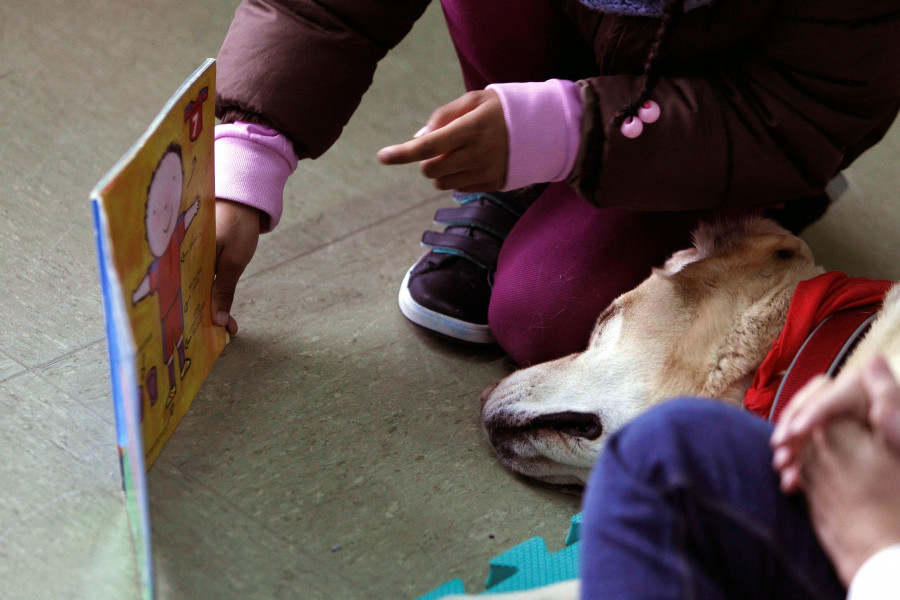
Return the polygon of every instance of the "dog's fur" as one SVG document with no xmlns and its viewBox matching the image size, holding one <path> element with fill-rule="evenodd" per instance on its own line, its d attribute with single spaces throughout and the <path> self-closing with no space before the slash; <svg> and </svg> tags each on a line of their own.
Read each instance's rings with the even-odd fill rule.
<svg viewBox="0 0 900 600">
<path fill-rule="evenodd" d="M 687 395 L 716 398 L 739 406 L 755 373 L 784 324 L 790 300 L 798 283 L 822 273 L 806 243 L 765 218 L 702 226 L 695 233 L 693 248 L 677 252 L 636 289 L 617 298 L 599 317 L 586 351 L 515 372 L 482 395 L 482 425 L 501 463 L 514 472 L 551 484 L 583 485 L 608 435 L 649 407 L 668 398 Z M 893 289 L 876 323 L 847 362 L 850 367 L 879 351 L 889 356 L 896 373 L 900 354 L 900 291 Z"/>
</svg>

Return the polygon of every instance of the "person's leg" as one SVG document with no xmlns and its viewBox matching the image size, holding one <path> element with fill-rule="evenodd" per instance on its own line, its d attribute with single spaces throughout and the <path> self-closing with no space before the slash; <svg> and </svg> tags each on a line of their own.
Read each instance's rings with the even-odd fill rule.
<svg viewBox="0 0 900 600">
<path fill-rule="evenodd" d="M 614 298 L 633 288 L 650 275 L 651 267 L 660 266 L 673 252 L 690 246 L 692 232 L 700 217 L 699 213 L 650 213 L 598 208 L 588 203 L 566 184 L 554 184 L 536 201 L 515 226 L 504 243 L 499 257 L 488 317 L 493 336 L 519 365 L 526 366 L 584 350 L 597 317 Z"/>
<path fill-rule="evenodd" d="M 490 278 L 496 267 L 497 254 L 512 225 L 541 192 L 536 188 L 484 194 L 455 194 L 455 199 L 464 205 L 456 209 L 443 209 L 436 214 L 435 222 L 447 226 L 442 232 L 428 231 L 422 238 L 423 244 L 433 249 L 421 257 L 404 278 L 398 299 L 401 311 L 410 321 L 439 334 L 475 343 L 494 343 L 487 316 L 491 289 Z M 513 81 L 541 81 L 554 77 L 575 79 L 593 74 L 596 69 L 590 49 L 575 31 L 570 20 L 552 0 L 499 0 L 488 2 L 477 0 L 443 0 L 443 6 L 449 30 L 459 57 L 467 89 L 481 89 L 490 83 Z"/>
<path fill-rule="evenodd" d="M 846 594 L 813 532 L 801 497 L 782 495 L 772 465 L 768 440 L 772 429 L 766 422 L 737 408 L 707 400 L 673 400 L 648 412 L 612 436 L 593 473 L 585 495 L 581 561 L 582 597 L 586 599 L 725 599 L 843 599 Z"/>
<path fill-rule="evenodd" d="M 482 89 L 491 83 L 542 81 L 552 78 L 577 79 L 596 74 L 597 70 L 591 47 L 577 32 L 569 16 L 561 9 L 558 2 L 546 0 L 441 0 L 449 32 L 458 56 L 467 90 Z"/>
</svg>

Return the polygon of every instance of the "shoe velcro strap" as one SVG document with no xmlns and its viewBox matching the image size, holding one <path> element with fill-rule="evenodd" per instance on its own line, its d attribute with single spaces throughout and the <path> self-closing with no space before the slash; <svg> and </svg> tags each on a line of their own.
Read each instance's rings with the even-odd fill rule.
<svg viewBox="0 0 900 600">
<path fill-rule="evenodd" d="M 492 269 L 496 267 L 499 250 L 499 244 L 494 244 L 471 237 L 449 232 L 424 231 L 421 241 L 422 245 L 431 248 L 436 252 L 440 252 L 452 254 L 465 258 L 486 269 Z"/>
<path fill-rule="evenodd" d="M 485 204 L 489 202 L 498 207 L 519 217 L 544 190 L 548 184 L 541 184 L 506 192 L 496 192 L 492 194 L 485 192 L 479 192 L 472 194 L 467 194 L 453 190 L 453 201 L 460 205 L 472 203 L 476 203 L 480 200 L 485 200 Z"/>
<path fill-rule="evenodd" d="M 482 205 L 467 204 L 459 207 L 439 209 L 435 214 L 434 219 L 435 223 L 450 226 L 458 226 L 475 227 L 504 239 L 517 221 L 518 217 L 492 204 L 486 203 Z"/>
</svg>

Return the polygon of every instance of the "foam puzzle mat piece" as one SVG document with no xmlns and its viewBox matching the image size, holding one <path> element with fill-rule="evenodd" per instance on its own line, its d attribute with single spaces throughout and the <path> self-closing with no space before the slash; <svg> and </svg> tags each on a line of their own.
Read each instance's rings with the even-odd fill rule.
<svg viewBox="0 0 900 600">
<path fill-rule="evenodd" d="M 453 579 L 438 587 L 417 599 L 418 600 L 438 600 L 446 596 L 466 593 L 465 592 L 463 582 L 459 579 Z"/>
<path fill-rule="evenodd" d="M 488 595 L 496 593 L 522 591 L 577 578 L 582 514 L 571 517 L 569 530 L 565 542 L 565 547 L 556 552 L 549 552 L 544 540 L 538 537 L 532 538 L 513 547 L 489 561 L 489 571 L 485 584 L 485 589 L 481 594 Z M 449 595 L 465 593 L 463 582 L 458 579 L 453 579 L 416 600 L 437 600 Z"/>
<path fill-rule="evenodd" d="M 516 546 L 491 561 L 491 569 L 486 585 L 488 593 L 495 593 L 527 590 L 578 577 L 578 566 L 579 544 L 570 545 L 554 553 L 548 552 L 544 540 L 540 538 L 534 538 Z"/>
<path fill-rule="evenodd" d="M 583 513 L 579 513 L 571 518 L 569 531 L 565 541 L 566 546 L 572 545 L 580 540 L 580 536 Z"/>
</svg>

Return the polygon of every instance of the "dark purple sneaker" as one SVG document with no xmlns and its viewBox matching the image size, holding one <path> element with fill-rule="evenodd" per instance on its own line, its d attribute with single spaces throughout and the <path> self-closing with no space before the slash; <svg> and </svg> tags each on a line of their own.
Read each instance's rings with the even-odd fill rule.
<svg viewBox="0 0 900 600">
<path fill-rule="evenodd" d="M 526 208 L 542 193 L 546 186 L 540 185 L 512 191 L 470 194 L 452 193 L 458 207 L 437 210 L 435 223 L 447 226 L 443 232 L 425 231 L 421 243 L 430 249 L 408 271 L 400 287 L 399 302 L 401 312 L 412 322 L 434 332 L 456 339 L 481 344 L 495 343 L 487 319 L 493 277 L 501 244 Z"/>
</svg>

